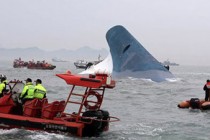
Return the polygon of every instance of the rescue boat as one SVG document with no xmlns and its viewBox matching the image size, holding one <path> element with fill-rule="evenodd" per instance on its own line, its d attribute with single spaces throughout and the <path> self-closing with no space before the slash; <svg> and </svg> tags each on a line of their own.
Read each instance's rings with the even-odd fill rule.
<svg viewBox="0 0 210 140">
<path fill-rule="evenodd" d="M 189 100 L 183 101 L 178 104 L 177 106 L 180 108 L 188 108 L 197 109 L 206 110 L 210 110 L 210 101 L 205 101 L 204 99 L 192 98 Z"/>
<path fill-rule="evenodd" d="M 13 67 L 16 68 L 23 68 L 25 67 L 29 69 L 33 69 L 46 70 L 52 70 L 56 68 L 56 66 L 49 63 L 44 60 L 43 61 L 39 61 L 35 62 L 34 60 L 26 62 L 26 61 L 21 60 L 21 58 L 17 59 L 16 58 L 13 62 Z"/>
<path fill-rule="evenodd" d="M 106 87 L 111 89 L 115 87 L 115 81 L 111 79 L 111 77 L 106 74 L 99 74 L 86 76 L 76 75 L 71 74 L 70 72 L 63 74 L 57 74 L 55 75 L 64 80 L 68 85 L 72 85 L 70 92 L 66 100 L 49 102 L 47 98 L 41 99 L 35 99 L 28 101 L 22 106 L 19 101 L 18 97 L 23 87 L 23 82 L 17 80 L 9 82 L 9 86 L 10 90 L 0 99 L 0 128 L 6 129 L 17 128 L 21 128 L 29 130 L 41 130 L 49 132 L 63 132 L 72 135 L 83 137 L 99 136 L 103 131 L 108 131 L 110 122 L 115 122 L 120 120 L 116 117 L 110 116 L 109 112 L 101 109 L 101 107 L 103 100 Z M 76 107 L 69 108 L 69 105 L 75 105 Z M 72 110 L 77 110 L 73 112 Z M 75 89 L 78 88 L 78 90 Z"/>
<path fill-rule="evenodd" d="M 29 69 L 33 69 L 48 70 L 52 70 L 56 68 L 56 66 L 48 63 L 44 61 L 37 61 L 36 63 L 32 61 L 29 61 L 27 67 Z"/>
<path fill-rule="evenodd" d="M 40 66 L 34 65 L 29 64 L 27 67 L 29 69 L 33 69 L 46 70 L 52 70 L 56 68 L 56 66 L 52 65 L 48 65 L 44 66 L 46 65 L 41 66 L 40 64 Z"/>
</svg>

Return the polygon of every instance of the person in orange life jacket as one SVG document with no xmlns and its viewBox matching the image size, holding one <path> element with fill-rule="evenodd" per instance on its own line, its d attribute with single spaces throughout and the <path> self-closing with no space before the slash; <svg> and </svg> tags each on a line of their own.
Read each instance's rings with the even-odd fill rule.
<svg viewBox="0 0 210 140">
<path fill-rule="evenodd" d="M 26 81 L 26 83 L 22 91 L 22 93 L 21 93 L 19 98 L 21 99 L 23 105 L 26 101 L 30 100 L 33 100 L 34 98 L 34 92 L 35 88 L 33 84 L 32 85 L 32 80 L 29 78 L 28 78 L 24 81 Z"/>
<path fill-rule="evenodd" d="M 3 92 L 7 91 L 6 90 L 6 83 L 7 85 L 6 77 L 1 77 L 0 90 L 0 98 L 3 97 Z"/>
<path fill-rule="evenodd" d="M 210 89 L 210 80 L 207 80 L 205 85 L 204 85 L 203 89 L 205 92 L 205 101 L 209 101 Z"/>
<path fill-rule="evenodd" d="M 34 98 L 36 98 L 41 99 L 46 98 L 46 92 L 47 92 L 45 88 L 45 87 L 42 86 L 42 82 L 39 78 L 38 80 L 37 78 L 36 83 L 34 94 Z"/>
</svg>

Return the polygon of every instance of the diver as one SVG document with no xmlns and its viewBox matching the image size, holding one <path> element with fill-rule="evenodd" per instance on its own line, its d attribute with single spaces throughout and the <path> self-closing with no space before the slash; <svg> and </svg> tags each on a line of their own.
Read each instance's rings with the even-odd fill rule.
<svg viewBox="0 0 210 140">
<path fill-rule="evenodd" d="M 205 101 L 209 101 L 210 87 L 210 82 L 209 78 L 206 82 L 206 83 L 203 88 L 203 89 L 205 92 Z"/>
<path fill-rule="evenodd" d="M 0 78 L 1 76 L 0 81 L 1 81 L 0 86 L 0 98 L 3 97 L 3 93 L 7 91 L 6 87 L 8 86 L 6 86 L 7 84 L 6 76 L 5 75 L 1 75 Z"/>
<path fill-rule="evenodd" d="M 44 86 L 43 88 L 42 81 L 39 79 L 38 79 L 34 82 L 36 82 L 36 84 L 34 92 L 34 98 L 36 98 L 41 99 L 46 98 L 46 92 L 47 92 L 45 88 Z"/>
<path fill-rule="evenodd" d="M 19 97 L 22 102 L 23 106 L 24 105 L 26 101 L 31 100 L 35 99 L 34 98 L 34 92 L 35 88 L 33 84 L 32 85 L 32 80 L 29 78 L 28 78 L 24 81 L 26 81 L 26 83 L 20 95 L 20 97 Z"/>
</svg>

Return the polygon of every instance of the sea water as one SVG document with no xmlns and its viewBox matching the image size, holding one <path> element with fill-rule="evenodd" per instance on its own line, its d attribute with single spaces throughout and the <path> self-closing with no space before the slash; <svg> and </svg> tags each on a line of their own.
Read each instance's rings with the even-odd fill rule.
<svg viewBox="0 0 210 140">
<path fill-rule="evenodd" d="M 185 140 L 210 140 L 210 111 L 206 111 L 186 109 L 178 109 L 177 104 L 184 100 L 187 100 L 194 97 L 204 98 L 204 94 L 203 87 L 207 79 L 210 79 L 210 67 L 204 66 L 179 66 L 170 67 L 170 71 L 176 76 L 176 79 L 170 79 L 167 81 L 159 83 L 153 82 L 151 80 L 132 78 L 134 77 L 129 77 L 122 79 L 116 79 L 117 83 L 115 88 L 106 90 L 105 97 L 101 108 L 109 111 L 110 115 L 120 118 L 119 122 L 110 123 L 110 130 L 104 133 L 99 137 L 85 138 L 83 139 L 120 140 L 178 140 L 176 139 Z M 38 78 L 42 79 L 44 85 L 48 91 L 47 96 L 49 101 L 66 99 L 68 95 L 70 88 L 63 80 L 54 75 L 58 73 L 65 73 L 68 69 L 73 73 L 81 72 L 81 70 L 77 70 L 72 63 L 68 62 L 54 63 L 56 65 L 56 69 L 52 70 L 31 70 L 24 68 L 12 68 L 12 62 L 2 61 L 0 63 L 0 74 L 5 74 L 9 80 L 18 79 L 23 80 L 29 77 L 35 80 Z M 48 133 L 43 131 L 32 131 L 20 129 L 14 129 L 6 130 L 0 129 L 0 140 L 21 140 L 25 139 L 30 140 L 58 140 L 81 139 L 79 138 L 63 134 Z"/>
</svg>

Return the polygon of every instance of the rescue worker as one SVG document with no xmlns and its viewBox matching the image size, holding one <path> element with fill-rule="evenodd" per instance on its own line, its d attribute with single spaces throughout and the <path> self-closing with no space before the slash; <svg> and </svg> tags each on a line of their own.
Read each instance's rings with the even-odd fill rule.
<svg viewBox="0 0 210 140">
<path fill-rule="evenodd" d="M 209 99 L 210 91 L 210 81 L 209 78 L 206 82 L 206 83 L 203 88 L 203 89 L 205 92 L 205 101 L 210 101 Z"/>
<path fill-rule="evenodd" d="M 3 92 L 7 91 L 6 90 L 7 80 L 6 82 L 6 77 L 4 76 L 5 77 L 1 77 L 0 90 L 0 98 L 3 97 Z"/>
<path fill-rule="evenodd" d="M 33 100 L 34 98 L 34 92 L 35 88 L 33 84 L 32 85 L 32 80 L 29 78 L 28 78 L 24 81 L 26 81 L 26 83 L 22 91 L 22 93 L 21 93 L 19 98 L 21 99 L 23 105 L 26 101 L 30 100 Z"/>
<path fill-rule="evenodd" d="M 42 82 L 39 78 L 38 80 L 37 78 L 36 83 L 34 94 L 34 98 L 36 98 L 41 99 L 46 98 L 46 92 L 47 92 L 45 88 L 44 86 L 43 88 Z"/>
</svg>

